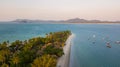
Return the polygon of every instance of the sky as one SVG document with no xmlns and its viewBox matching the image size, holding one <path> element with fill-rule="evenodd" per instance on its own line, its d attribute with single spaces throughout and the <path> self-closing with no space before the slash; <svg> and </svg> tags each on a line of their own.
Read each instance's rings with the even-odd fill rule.
<svg viewBox="0 0 120 67">
<path fill-rule="evenodd" d="M 120 0 L 0 0 L 0 20 L 2 21 L 18 19 L 31 19 L 36 20 L 34 19 L 51 20 L 64 20 L 74 18 L 78 18 L 92 20 L 104 20 L 115 21 L 119 21 L 120 19 Z"/>
</svg>

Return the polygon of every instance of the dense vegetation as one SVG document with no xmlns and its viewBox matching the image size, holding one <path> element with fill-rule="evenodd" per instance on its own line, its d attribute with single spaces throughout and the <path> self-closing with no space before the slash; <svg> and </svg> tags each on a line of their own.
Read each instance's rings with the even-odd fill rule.
<svg viewBox="0 0 120 67">
<path fill-rule="evenodd" d="M 68 31 L 52 32 L 48 33 L 50 34 L 46 34 L 46 37 L 38 37 L 23 41 L 17 40 L 15 42 L 9 43 L 9 41 L 4 42 L 0 44 L 0 67 L 56 67 L 57 59 L 64 54 L 63 51 L 63 47 L 65 44 L 66 39 L 68 38 L 71 33 L 71 32 L 67 30 Z"/>
</svg>

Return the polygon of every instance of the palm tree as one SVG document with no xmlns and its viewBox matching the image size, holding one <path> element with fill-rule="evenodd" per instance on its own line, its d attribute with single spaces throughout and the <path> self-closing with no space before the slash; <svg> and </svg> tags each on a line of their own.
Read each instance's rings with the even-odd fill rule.
<svg viewBox="0 0 120 67">
<path fill-rule="evenodd" d="M 17 67 L 17 66 L 20 61 L 19 57 L 17 56 L 16 56 L 12 58 L 12 61 L 15 66 L 16 67 Z"/>
<path fill-rule="evenodd" d="M 41 57 L 36 58 L 32 64 L 32 67 L 56 67 L 57 60 L 53 57 L 50 55 L 44 55 Z"/>
<path fill-rule="evenodd" d="M 5 63 L 3 63 L 1 67 L 9 67 L 9 65 Z"/>
<path fill-rule="evenodd" d="M 0 55 L 0 63 L 2 63 L 2 65 L 5 61 L 5 57 L 2 55 Z"/>
<path fill-rule="evenodd" d="M 4 63 L 6 61 L 9 59 L 10 51 L 8 49 L 4 49 L 0 51 L 0 62 Z"/>
</svg>

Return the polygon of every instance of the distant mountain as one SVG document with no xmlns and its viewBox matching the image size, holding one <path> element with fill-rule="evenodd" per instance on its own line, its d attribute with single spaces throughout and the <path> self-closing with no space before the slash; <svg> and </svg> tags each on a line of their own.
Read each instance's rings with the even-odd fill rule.
<svg viewBox="0 0 120 67">
<path fill-rule="evenodd" d="M 11 22 L 22 23 L 56 23 L 63 22 L 61 19 L 61 21 L 49 20 L 35 20 L 23 19 L 17 19 Z"/>
<path fill-rule="evenodd" d="M 17 19 L 11 22 L 22 23 L 28 23 L 37 22 L 39 20 L 35 20 L 23 19 Z"/>
<path fill-rule="evenodd" d="M 56 20 L 36 20 L 22 19 L 18 19 L 13 21 L 13 22 L 22 23 L 120 23 L 120 21 L 107 21 L 93 20 L 88 20 L 76 18 L 72 19 L 64 20 L 54 21 Z"/>
<path fill-rule="evenodd" d="M 73 19 L 69 19 L 63 22 L 74 23 L 80 23 L 78 22 L 83 23 L 88 22 L 88 21 L 84 19 L 75 18 Z"/>
<path fill-rule="evenodd" d="M 120 21 L 107 21 L 95 20 L 88 20 L 76 18 L 72 19 L 69 19 L 63 22 L 70 23 L 120 23 Z"/>
</svg>

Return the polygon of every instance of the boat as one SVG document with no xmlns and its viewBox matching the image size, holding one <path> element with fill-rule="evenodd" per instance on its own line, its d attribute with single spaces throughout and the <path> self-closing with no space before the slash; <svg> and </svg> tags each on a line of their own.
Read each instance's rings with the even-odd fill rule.
<svg viewBox="0 0 120 67">
<path fill-rule="evenodd" d="M 117 41 L 114 43 L 119 44 L 120 44 L 120 41 Z"/>
<path fill-rule="evenodd" d="M 95 41 L 96 35 L 93 35 L 93 42 L 91 43 L 95 44 Z"/>
<path fill-rule="evenodd" d="M 93 35 L 93 38 L 97 37 L 95 36 L 97 35 Z"/>
<path fill-rule="evenodd" d="M 107 42 L 106 47 L 111 48 L 111 46 L 109 42 Z"/>
</svg>

